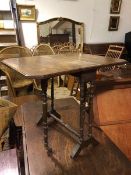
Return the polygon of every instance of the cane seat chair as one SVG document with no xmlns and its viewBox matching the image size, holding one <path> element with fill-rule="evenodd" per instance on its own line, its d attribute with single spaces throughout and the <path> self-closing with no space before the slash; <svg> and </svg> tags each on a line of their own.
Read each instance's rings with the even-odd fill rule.
<svg viewBox="0 0 131 175">
<path fill-rule="evenodd" d="M 5 138 L 9 137 L 7 136 L 8 134 L 4 134 L 6 131 L 8 127 L 10 131 L 11 128 L 9 128 L 11 120 L 12 121 L 13 121 L 13 117 L 17 109 L 17 105 L 9 101 L 2 98 L 0 98 L 0 151 L 2 151 L 3 146 L 5 142 L 7 139 Z M 9 136 L 10 137 L 11 136 L 9 131 Z"/>
<path fill-rule="evenodd" d="M 79 50 L 72 44 L 68 44 L 64 46 L 59 49 L 59 54 L 76 54 L 74 53 L 78 54 L 79 52 Z"/>
<path fill-rule="evenodd" d="M 10 97 L 14 97 L 16 96 L 28 94 L 29 91 L 33 85 L 33 80 L 26 78 L 22 75 L 14 70 L 1 63 L 2 60 L 12 58 L 18 58 L 19 56 L 20 60 L 23 56 L 24 57 L 32 56 L 32 54 L 30 50 L 26 47 L 18 46 L 9 46 L 11 47 L 7 47 L 0 51 L 0 63 L 2 72 L 6 75 L 7 79 L 8 90 L 8 94 Z"/>
<path fill-rule="evenodd" d="M 55 54 L 55 53 L 51 46 L 47 44 L 41 44 L 35 47 L 33 52 L 33 56 L 47 55 L 50 55 Z"/>
<path fill-rule="evenodd" d="M 53 45 L 52 48 L 56 55 L 57 54 L 58 54 L 61 47 L 64 47 L 60 44 L 55 44 L 57 45 Z"/>
<path fill-rule="evenodd" d="M 105 58 L 108 58 L 106 59 L 111 58 L 116 59 L 120 59 L 123 52 L 124 48 L 123 46 L 111 45 L 110 45 L 105 56 Z M 104 77 L 108 77 L 107 78 L 112 76 L 112 70 L 113 70 L 117 67 L 114 66 L 110 66 L 112 67 L 108 67 L 100 68 L 97 72 L 97 76 L 99 79 Z"/>
<path fill-rule="evenodd" d="M 115 58 L 119 59 L 121 56 L 123 52 L 124 48 L 123 46 L 111 45 L 110 45 L 107 52 L 105 56 L 107 58 Z"/>
<path fill-rule="evenodd" d="M 35 47 L 33 52 L 33 56 L 37 56 L 48 55 L 54 55 L 55 53 L 51 46 L 47 44 L 39 44 L 39 45 Z M 41 86 L 40 80 L 34 80 L 34 93 L 38 93 L 42 91 Z"/>
</svg>

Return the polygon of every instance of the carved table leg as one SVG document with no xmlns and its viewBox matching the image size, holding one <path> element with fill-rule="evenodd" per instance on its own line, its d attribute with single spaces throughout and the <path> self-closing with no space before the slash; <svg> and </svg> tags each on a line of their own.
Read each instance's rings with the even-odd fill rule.
<svg viewBox="0 0 131 175">
<path fill-rule="evenodd" d="M 93 121 L 93 99 L 95 86 L 94 88 L 94 82 L 92 81 L 88 83 L 90 83 L 90 86 L 88 90 L 86 92 L 88 93 L 86 94 L 88 105 L 88 110 L 86 111 L 88 114 L 88 137 L 90 138 L 92 146 L 93 145 L 97 145 L 98 143 L 94 138 L 92 133 Z"/>
<path fill-rule="evenodd" d="M 47 121 L 48 115 L 47 108 L 48 110 L 47 103 L 47 93 L 48 79 L 42 79 L 41 81 L 42 95 L 42 104 L 43 112 L 42 117 L 39 122 L 42 122 L 43 123 L 44 135 L 44 145 L 47 151 L 48 155 L 51 155 L 52 151 L 52 150 L 53 149 L 49 148 L 48 143 L 48 125 Z"/>
<path fill-rule="evenodd" d="M 71 158 L 76 158 L 79 154 L 83 146 L 84 136 L 83 132 L 84 128 L 83 129 L 84 124 L 85 112 L 84 107 L 85 109 L 85 98 L 86 84 L 80 80 L 80 122 L 79 120 L 80 128 L 80 132 L 79 143 L 77 144 L 76 145 L 73 150 L 72 155 L 71 153 Z"/>
<path fill-rule="evenodd" d="M 87 86 L 85 82 L 83 82 L 80 78 L 80 132 L 79 143 L 75 146 L 71 155 L 71 159 L 72 157 L 73 159 L 77 157 L 83 148 L 86 147 L 91 144 L 96 145 L 98 143 L 92 136 L 92 112 L 93 98 L 93 83 L 92 86 L 89 88 L 92 88 L 89 92 L 91 93 L 87 94 L 87 90 Z M 86 140 L 84 140 L 84 125 L 85 115 L 86 109 L 88 112 L 89 118 L 88 135 L 88 139 Z M 86 108 L 87 108 L 86 105 L 87 99 L 88 98 L 88 111 Z M 89 97 L 87 97 L 86 98 L 86 93 L 87 95 Z"/>
<path fill-rule="evenodd" d="M 54 115 L 58 118 L 60 118 L 61 117 L 59 113 L 56 112 L 54 105 L 54 78 L 51 78 L 51 109 L 49 113 L 49 115 L 53 114 Z"/>
<path fill-rule="evenodd" d="M 49 108 L 51 108 L 49 112 L 48 113 L 48 117 L 50 117 L 51 114 L 55 115 L 58 119 L 59 118 L 61 117 L 60 114 L 57 113 L 54 106 L 54 78 L 51 78 L 51 107 Z M 45 83 L 43 84 L 42 82 L 45 80 L 41 80 L 41 88 L 42 88 L 41 97 L 43 96 L 43 88 L 46 88 L 46 93 L 47 91 L 47 85 L 49 85 Z M 37 123 L 37 126 L 43 125 L 43 115 Z M 55 120 L 53 118 L 48 118 L 48 125 L 53 123 Z M 43 87 L 44 86 L 46 87 Z"/>
</svg>

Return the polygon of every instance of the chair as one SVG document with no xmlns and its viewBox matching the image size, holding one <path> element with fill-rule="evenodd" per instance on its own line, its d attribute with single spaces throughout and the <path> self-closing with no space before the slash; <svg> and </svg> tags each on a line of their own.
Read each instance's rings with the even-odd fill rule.
<svg viewBox="0 0 131 175">
<path fill-rule="evenodd" d="M 105 58 L 109 59 L 107 58 L 119 59 L 121 56 L 123 52 L 124 48 L 123 46 L 111 45 L 110 45 L 105 56 Z M 97 71 L 97 78 L 100 79 L 104 77 L 108 77 L 107 78 L 112 76 L 112 72 L 111 71 L 115 69 L 115 66 L 110 66 L 112 67 L 107 67 L 101 68 L 98 70 Z"/>
<path fill-rule="evenodd" d="M 31 55 L 35 56 L 46 55 L 50 55 L 55 54 L 55 53 L 50 45 L 46 44 L 41 44 L 37 46 L 36 46 L 33 51 L 33 54 Z"/>
<path fill-rule="evenodd" d="M 54 55 L 55 53 L 50 45 L 46 44 L 41 44 L 35 47 L 33 52 L 33 56 L 48 55 Z M 40 80 L 34 80 L 34 92 L 38 92 L 38 93 L 42 91 L 41 86 Z"/>
<path fill-rule="evenodd" d="M 13 70 L 1 63 L 0 62 L 1 67 L 1 71 L 5 74 L 7 78 L 8 90 L 8 94 L 10 97 L 14 97 L 27 94 L 27 92 L 28 94 L 32 85 L 33 87 L 33 80 L 26 78 L 22 75 L 14 70 Z M 32 54 L 30 50 L 28 48 L 20 46 L 9 46 L 11 47 L 7 47 L 0 51 L 0 61 L 4 60 L 5 59 L 14 58 L 23 57 L 32 56 Z"/>
<path fill-rule="evenodd" d="M 61 45 L 55 45 L 53 46 L 52 47 L 52 48 L 55 54 L 58 54 L 61 47 Z"/>
<path fill-rule="evenodd" d="M 70 54 L 74 53 L 78 54 L 79 52 L 79 51 L 73 44 L 69 44 L 67 45 L 66 45 L 60 48 L 59 53 L 60 54 Z"/>
<path fill-rule="evenodd" d="M 105 56 L 107 58 L 115 58 L 119 59 L 121 56 L 123 52 L 124 48 L 123 46 L 111 45 L 110 45 L 107 52 Z"/>
<path fill-rule="evenodd" d="M 17 109 L 17 105 L 16 105 L 13 103 L 9 101 L 2 98 L 0 98 L 0 149 L 1 151 L 5 140 L 4 136 L 3 138 L 5 132 L 10 125 L 10 123 L 12 120 L 15 113 Z M 9 136 L 11 136 L 10 134 Z"/>
</svg>

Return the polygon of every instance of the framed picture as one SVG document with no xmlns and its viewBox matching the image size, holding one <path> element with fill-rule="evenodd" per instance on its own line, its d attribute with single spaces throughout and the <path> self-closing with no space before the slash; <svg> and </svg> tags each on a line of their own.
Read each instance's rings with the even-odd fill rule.
<svg viewBox="0 0 131 175">
<path fill-rule="evenodd" d="M 120 17 L 118 16 L 110 16 L 109 25 L 108 30 L 111 31 L 117 31 L 118 29 Z"/>
<path fill-rule="evenodd" d="M 113 14 L 119 14 L 120 12 L 122 0 L 111 0 L 111 4 L 110 13 Z"/>
<path fill-rule="evenodd" d="M 35 5 L 17 5 L 18 12 L 19 16 L 19 20 L 24 21 L 35 21 L 36 19 L 36 14 Z"/>
</svg>

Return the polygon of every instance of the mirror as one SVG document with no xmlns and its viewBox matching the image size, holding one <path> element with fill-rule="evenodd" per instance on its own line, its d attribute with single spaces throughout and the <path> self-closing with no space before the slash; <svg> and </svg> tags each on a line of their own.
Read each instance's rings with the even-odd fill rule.
<svg viewBox="0 0 131 175">
<path fill-rule="evenodd" d="M 38 22 L 37 24 L 38 38 L 38 43 L 47 43 L 51 45 L 52 46 L 56 45 L 60 43 L 74 43 L 76 46 L 76 48 L 79 48 L 82 53 L 83 49 L 83 30 L 84 24 L 80 22 L 75 21 L 71 19 L 59 17 L 60 18 L 53 18 L 42 22 Z"/>
</svg>

